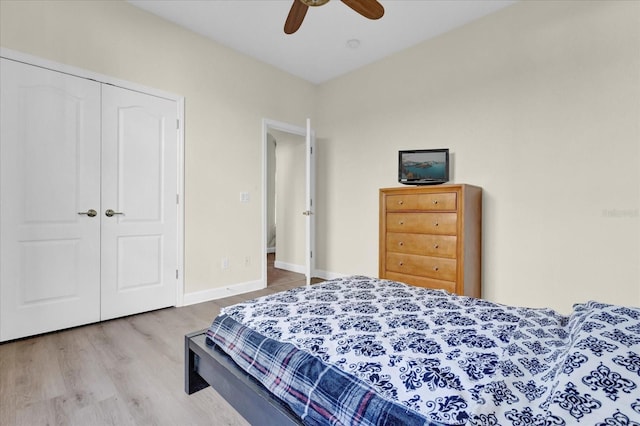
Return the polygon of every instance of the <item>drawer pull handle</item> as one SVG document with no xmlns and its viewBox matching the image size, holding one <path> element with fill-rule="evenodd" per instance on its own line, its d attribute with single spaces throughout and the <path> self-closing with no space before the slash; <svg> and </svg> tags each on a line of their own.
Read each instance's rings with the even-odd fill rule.
<svg viewBox="0 0 640 426">
<path fill-rule="evenodd" d="M 397 244 L 399 244 L 399 246 L 404 246 L 404 242 L 401 241 Z"/>
<path fill-rule="evenodd" d="M 440 246 L 436 243 L 435 245 L 434 243 L 434 249 L 438 249 L 439 247 Z"/>
<path fill-rule="evenodd" d="M 438 204 L 438 200 L 433 200 L 433 204 L 436 205 Z"/>
<path fill-rule="evenodd" d="M 399 225 L 404 225 L 404 222 L 403 221 L 399 221 Z"/>
<path fill-rule="evenodd" d="M 439 268 L 438 266 L 434 266 L 433 269 L 435 272 L 438 272 Z"/>
<path fill-rule="evenodd" d="M 399 266 L 403 266 L 403 262 L 399 262 Z"/>
<path fill-rule="evenodd" d="M 438 221 L 437 223 L 436 221 L 434 224 L 435 227 L 438 227 L 439 225 Z"/>
<path fill-rule="evenodd" d="M 403 200 L 399 200 L 398 203 L 399 205 L 403 205 L 404 201 L 403 203 Z"/>
</svg>

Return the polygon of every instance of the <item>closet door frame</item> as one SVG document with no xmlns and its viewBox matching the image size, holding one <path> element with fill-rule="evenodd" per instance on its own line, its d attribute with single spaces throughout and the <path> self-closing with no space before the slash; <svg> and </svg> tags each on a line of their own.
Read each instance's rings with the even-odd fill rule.
<svg viewBox="0 0 640 426">
<path fill-rule="evenodd" d="M 176 306 L 184 306 L 184 132 L 184 98 L 185 97 L 150 87 L 68 65 L 9 49 L 0 47 L 0 57 L 79 77 L 128 89 L 175 101 L 178 109 L 177 113 L 178 119 L 177 127 L 178 147 L 177 200 L 177 273 Z"/>
</svg>

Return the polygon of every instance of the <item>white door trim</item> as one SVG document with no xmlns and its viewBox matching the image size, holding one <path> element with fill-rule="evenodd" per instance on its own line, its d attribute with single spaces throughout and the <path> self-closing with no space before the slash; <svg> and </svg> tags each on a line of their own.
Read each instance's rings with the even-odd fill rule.
<svg viewBox="0 0 640 426">
<path fill-rule="evenodd" d="M 103 83 L 109 84 L 163 98 L 175 101 L 178 109 L 177 113 L 179 122 L 175 124 L 178 135 L 178 179 L 177 186 L 178 190 L 177 199 L 177 261 L 177 289 L 176 306 L 183 306 L 184 302 L 184 183 L 184 97 L 179 95 L 102 74 L 60 63 L 7 48 L 0 47 L 0 57 L 44 68 Z"/>
<path fill-rule="evenodd" d="M 314 153 L 315 143 L 315 134 L 311 127 L 311 119 L 306 119 L 306 138 L 305 142 L 306 148 L 305 193 L 306 211 L 305 226 L 306 240 L 305 245 L 306 251 L 305 255 L 306 263 L 305 267 L 306 285 L 310 286 L 315 267 L 315 257 L 313 256 L 315 249 L 315 207 L 313 203 L 315 199 L 315 157 Z"/>
</svg>

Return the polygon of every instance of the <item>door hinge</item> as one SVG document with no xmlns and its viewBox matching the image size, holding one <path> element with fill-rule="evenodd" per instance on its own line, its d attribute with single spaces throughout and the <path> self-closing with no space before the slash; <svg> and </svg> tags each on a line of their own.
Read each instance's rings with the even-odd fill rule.
<svg viewBox="0 0 640 426">
<path fill-rule="evenodd" d="M 179 271 L 180 270 L 176 269 L 176 279 L 180 278 L 179 277 Z"/>
<path fill-rule="evenodd" d="M 310 147 L 310 154 L 313 155 L 313 147 Z"/>
<path fill-rule="evenodd" d="M 176 204 L 179 204 L 179 194 L 176 194 Z"/>
<path fill-rule="evenodd" d="M 313 253 L 311 250 L 310 254 L 310 258 L 313 258 Z"/>
<path fill-rule="evenodd" d="M 176 121 L 176 123 L 177 127 L 175 128 L 180 129 L 180 122 L 178 118 Z"/>
</svg>

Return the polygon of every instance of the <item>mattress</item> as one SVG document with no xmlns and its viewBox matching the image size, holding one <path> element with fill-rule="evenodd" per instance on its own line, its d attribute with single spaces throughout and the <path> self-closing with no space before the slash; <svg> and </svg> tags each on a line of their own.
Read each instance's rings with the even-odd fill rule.
<svg viewBox="0 0 640 426">
<path fill-rule="evenodd" d="M 571 315 L 561 315 L 553 310 L 514 307 L 374 278 L 354 276 L 285 291 L 224 308 L 208 330 L 207 336 L 240 366 L 292 409 L 305 424 L 422 425 L 567 425 L 576 423 L 594 425 L 638 424 L 640 416 L 640 308 L 618 306 L 595 302 L 576 304 Z"/>
</svg>

